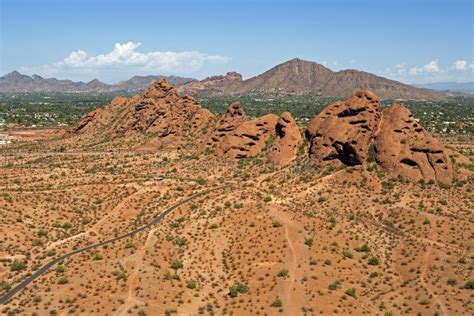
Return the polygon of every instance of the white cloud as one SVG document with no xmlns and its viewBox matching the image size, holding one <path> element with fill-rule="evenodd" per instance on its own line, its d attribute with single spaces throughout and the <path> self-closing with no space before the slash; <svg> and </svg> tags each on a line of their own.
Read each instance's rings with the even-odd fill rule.
<svg viewBox="0 0 474 316">
<path fill-rule="evenodd" d="M 398 63 L 393 66 L 388 68 L 381 74 L 393 79 L 409 83 L 423 83 L 432 82 L 453 81 L 457 82 L 474 81 L 474 61 L 471 61 L 459 59 L 454 61 L 450 64 L 444 64 L 439 62 L 439 60 L 434 60 L 422 66 L 409 65 L 405 62 Z"/>
<path fill-rule="evenodd" d="M 426 73 L 435 73 L 440 71 L 439 64 L 438 65 L 439 61 L 438 60 L 434 60 L 429 63 L 421 67 L 413 67 L 409 69 L 408 73 L 411 75 L 416 75 Z"/>
<path fill-rule="evenodd" d="M 468 65 L 467 62 L 468 61 L 462 60 L 456 60 L 453 64 L 453 68 L 456 70 L 466 70 Z"/>
<path fill-rule="evenodd" d="M 40 67 L 44 72 L 51 73 L 68 71 L 89 73 L 102 69 L 128 69 L 132 70 L 153 72 L 162 74 L 167 73 L 174 73 L 178 74 L 185 73 L 189 74 L 200 70 L 207 64 L 224 64 L 231 60 L 227 57 L 216 55 L 210 55 L 196 51 L 184 51 L 180 52 L 162 51 L 138 52 L 136 49 L 141 46 L 141 43 L 128 42 L 123 44 L 116 43 L 113 50 L 105 54 L 101 54 L 94 56 L 90 56 L 84 51 L 80 50 L 71 52 L 69 56 L 58 62 Z"/>
</svg>

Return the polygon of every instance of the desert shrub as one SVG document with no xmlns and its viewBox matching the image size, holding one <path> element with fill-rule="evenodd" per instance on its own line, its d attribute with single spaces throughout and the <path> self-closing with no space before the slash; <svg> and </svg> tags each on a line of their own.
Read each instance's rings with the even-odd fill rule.
<svg viewBox="0 0 474 316">
<path fill-rule="evenodd" d="M 272 307 L 276 307 L 279 308 L 283 306 L 283 303 L 281 299 L 277 297 L 272 303 L 271 305 Z"/>
<path fill-rule="evenodd" d="M 377 161 L 376 160 L 376 148 L 374 144 L 371 144 L 369 147 L 368 153 L 367 160 L 369 163 Z"/>
<path fill-rule="evenodd" d="M 360 247 L 358 247 L 354 249 L 358 252 L 363 252 L 367 253 L 370 252 L 370 249 L 368 245 L 366 244 L 364 244 Z"/>
<path fill-rule="evenodd" d="M 10 270 L 13 271 L 19 271 L 25 269 L 27 265 L 26 264 L 24 261 L 15 260 L 10 266 Z"/>
<path fill-rule="evenodd" d="M 205 185 L 207 182 L 207 180 L 201 177 L 200 177 L 195 181 L 200 185 Z"/>
<path fill-rule="evenodd" d="M 341 284 L 340 281 L 336 281 L 332 283 L 328 286 L 329 290 L 332 290 L 333 291 L 338 289 L 341 288 Z"/>
<path fill-rule="evenodd" d="M 357 298 L 356 291 L 356 289 L 354 288 L 350 288 L 346 290 L 345 293 L 345 294 L 354 298 Z"/>
<path fill-rule="evenodd" d="M 280 222 L 275 220 L 275 221 L 272 222 L 272 226 L 276 228 L 281 227 L 284 225 Z"/>
<path fill-rule="evenodd" d="M 238 296 L 237 295 L 240 293 L 247 293 L 249 290 L 249 288 L 247 284 L 239 282 L 236 282 L 235 284 L 230 287 L 229 296 L 233 298 Z"/>
<path fill-rule="evenodd" d="M 183 264 L 181 260 L 177 259 L 178 260 L 173 260 L 170 265 L 171 268 L 175 270 L 177 270 L 183 268 Z"/>
<path fill-rule="evenodd" d="M 97 260 L 95 261 L 101 260 L 103 259 L 103 255 L 99 253 L 95 253 L 93 257 L 93 260 Z"/>
<path fill-rule="evenodd" d="M 343 257 L 346 258 L 352 259 L 353 258 L 353 254 L 347 249 L 343 250 Z"/>
<path fill-rule="evenodd" d="M 68 282 L 68 281 L 67 277 L 62 277 L 58 279 L 57 283 L 61 285 L 69 283 Z"/>
<path fill-rule="evenodd" d="M 174 239 L 174 243 L 179 246 L 181 247 L 185 245 L 186 245 L 187 241 L 187 239 L 183 237 L 181 238 L 182 237 L 177 237 Z"/>
<path fill-rule="evenodd" d="M 288 276 L 289 272 L 287 269 L 283 269 L 281 270 L 277 273 L 278 278 L 279 277 L 287 278 L 286 277 Z"/>
<path fill-rule="evenodd" d="M 309 237 L 310 238 L 305 238 L 304 244 L 310 247 L 312 246 L 314 241 L 313 238 Z"/>
<path fill-rule="evenodd" d="M 468 289 L 473 290 L 474 288 L 474 279 L 470 279 L 472 280 L 467 281 L 464 286 L 465 289 Z"/>
<path fill-rule="evenodd" d="M 453 286 L 457 284 L 457 281 L 454 279 L 448 279 L 447 282 L 448 285 Z"/>
<path fill-rule="evenodd" d="M 371 256 L 368 261 L 368 264 L 371 265 L 378 265 L 379 263 L 379 259 L 377 257 L 373 256 Z"/>
<path fill-rule="evenodd" d="M 369 278 L 374 278 L 378 276 L 379 274 L 379 273 L 375 271 L 376 272 L 372 272 L 369 276 Z"/>
</svg>

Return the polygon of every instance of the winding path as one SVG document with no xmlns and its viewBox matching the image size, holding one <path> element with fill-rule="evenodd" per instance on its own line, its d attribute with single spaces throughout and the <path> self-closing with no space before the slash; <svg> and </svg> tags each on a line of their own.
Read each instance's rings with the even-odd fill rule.
<svg viewBox="0 0 474 316">
<path fill-rule="evenodd" d="M 55 265 L 74 255 L 94 249 L 129 237 L 145 230 L 158 223 L 167 215 L 182 205 L 193 199 L 211 192 L 229 186 L 227 185 L 217 187 L 196 193 L 181 201 L 167 208 L 150 222 L 134 230 L 127 233 L 108 240 L 93 244 L 87 246 L 76 250 L 54 259 L 47 263 L 35 272 L 26 278 L 20 283 L 0 298 L 0 305 L 6 304 L 9 300 L 31 283 L 33 282 Z"/>
</svg>

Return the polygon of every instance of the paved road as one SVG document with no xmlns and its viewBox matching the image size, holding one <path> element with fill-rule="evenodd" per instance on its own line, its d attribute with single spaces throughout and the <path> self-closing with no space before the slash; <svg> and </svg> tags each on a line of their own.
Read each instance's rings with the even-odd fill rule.
<svg viewBox="0 0 474 316">
<path fill-rule="evenodd" d="M 60 257 L 54 259 L 43 266 L 12 289 L 0 298 L 0 305 L 5 304 L 16 294 L 24 289 L 25 287 L 38 278 L 52 267 L 64 260 L 70 257 L 83 252 L 126 238 L 143 231 L 159 222 L 168 214 L 182 205 L 199 196 L 204 195 L 212 191 L 220 189 L 226 186 L 218 187 L 203 191 L 195 194 L 166 209 L 151 221 L 147 224 L 125 234 L 112 239 L 89 245 L 66 254 Z"/>
</svg>

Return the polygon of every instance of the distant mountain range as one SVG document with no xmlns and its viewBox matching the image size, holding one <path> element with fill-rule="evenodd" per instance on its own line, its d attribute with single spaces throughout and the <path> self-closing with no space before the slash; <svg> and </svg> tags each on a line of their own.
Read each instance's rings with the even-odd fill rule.
<svg viewBox="0 0 474 316">
<path fill-rule="evenodd" d="M 243 81 L 239 73 L 231 72 L 224 76 L 213 76 L 200 81 L 192 81 L 178 87 L 178 91 L 186 94 L 207 96 L 214 95 L 230 95 L 267 93 L 288 94 L 318 93 L 322 95 L 342 97 L 350 96 L 355 90 L 367 89 L 372 91 L 383 99 L 393 99 L 440 100 L 446 98 L 446 94 L 433 90 L 415 87 L 365 72 L 350 69 L 335 72 L 318 63 L 297 59 L 293 59 L 272 68 L 262 74 Z"/>
<path fill-rule="evenodd" d="M 462 83 L 452 82 L 436 82 L 438 83 L 419 84 L 415 84 L 414 86 L 422 88 L 424 88 L 441 91 L 448 91 L 459 92 L 463 93 L 474 94 L 474 82 L 466 82 Z"/>
<path fill-rule="evenodd" d="M 0 92 L 57 92 L 80 93 L 91 93 L 122 92 L 134 92 L 143 90 L 147 87 L 155 80 L 159 78 L 165 78 L 168 82 L 178 86 L 197 79 L 172 76 L 134 76 L 128 80 L 119 82 L 114 84 L 107 84 L 95 79 L 87 83 L 81 82 L 76 82 L 69 80 L 60 80 L 53 78 L 46 78 L 36 75 L 30 76 L 21 74 L 17 70 L 0 77 Z"/>
<path fill-rule="evenodd" d="M 276 66 L 260 75 L 244 80 L 240 74 L 235 72 L 230 72 L 223 76 L 212 76 L 199 81 L 195 79 L 170 76 L 135 76 L 128 80 L 113 84 L 108 84 L 95 80 L 85 83 L 68 80 L 46 79 L 36 75 L 31 76 L 23 75 L 16 71 L 10 73 L 0 78 L 0 92 L 74 92 L 95 93 L 129 91 L 142 91 L 157 78 L 164 78 L 173 85 L 177 87 L 179 92 L 183 94 L 205 96 L 225 96 L 251 94 L 320 94 L 325 96 L 348 97 L 356 90 L 367 89 L 372 91 L 383 99 L 441 100 L 446 98 L 449 93 L 419 87 L 415 87 L 369 73 L 350 69 L 335 72 L 318 63 L 303 60 L 296 58 Z"/>
</svg>

